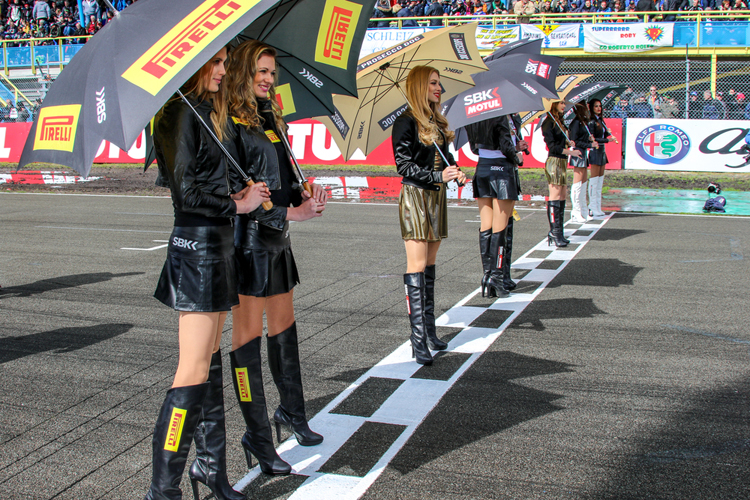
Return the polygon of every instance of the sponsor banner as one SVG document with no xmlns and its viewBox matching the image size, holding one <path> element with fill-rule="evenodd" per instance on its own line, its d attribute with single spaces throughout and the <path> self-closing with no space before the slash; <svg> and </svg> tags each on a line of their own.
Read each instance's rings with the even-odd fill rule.
<svg viewBox="0 0 750 500">
<path fill-rule="evenodd" d="M 591 52 L 624 53 L 648 51 L 661 47 L 673 47 L 674 23 L 608 23 L 610 24 L 583 24 L 584 42 L 584 52 Z"/>
<path fill-rule="evenodd" d="M 17 184 L 40 185 L 73 184 L 87 182 L 100 179 L 101 178 L 92 176 L 85 178 L 65 172 L 47 171 L 18 171 L 7 174 L 0 174 L 0 184 Z"/>
<path fill-rule="evenodd" d="M 494 28 L 490 27 L 477 26 L 476 33 L 476 39 L 478 50 L 496 50 L 510 43 L 520 39 L 520 26 L 511 26 Z"/>
<path fill-rule="evenodd" d="M 187 410 L 174 407 L 170 419 L 164 446 L 164 450 L 174 452 L 178 451 L 185 419 L 187 415 Z"/>
<path fill-rule="evenodd" d="M 552 24 L 538 25 L 524 24 L 520 26 L 520 35 L 522 39 L 544 39 L 543 48 L 577 48 L 579 45 L 579 24 L 564 24 L 558 25 Z"/>
<path fill-rule="evenodd" d="M 325 5 L 316 46 L 315 61 L 346 70 L 351 46 L 362 5 L 345 0 L 327 0 Z"/>
<path fill-rule="evenodd" d="M 738 154 L 750 129 L 747 121 L 723 120 L 670 120 L 648 119 L 628 119 L 628 138 L 626 148 L 626 169 L 717 172 L 750 172 L 750 165 L 743 159 L 744 154 Z"/>
<path fill-rule="evenodd" d="M 322 124 L 312 119 L 306 119 L 289 123 L 289 134 L 291 146 L 300 164 L 329 165 L 343 164 L 344 160 L 328 129 Z M 25 142 L 30 130 L 31 123 L 9 123 L 0 125 L 0 162 L 18 162 Z M 106 141 L 102 142 L 96 156 L 94 163 L 142 163 L 146 156 L 145 134 L 142 134 L 131 148 L 125 151 Z M 524 156 L 524 168 L 543 168 L 547 154 L 541 131 L 537 130 L 531 135 L 532 126 L 527 124 L 522 133 L 531 146 L 532 154 Z M 390 137 L 366 157 L 358 152 L 346 163 L 355 164 L 384 165 L 395 165 Z M 472 154 L 467 144 L 454 154 L 460 166 L 474 166 L 477 160 L 476 156 Z M 607 144 L 607 152 L 610 162 L 607 168 L 621 169 L 621 155 L 620 146 L 616 144 Z M 607 119 L 607 125 L 617 138 L 621 137 L 621 119 Z M 382 119 L 381 126 L 388 128 L 402 108 Z M 476 105 L 483 105 L 492 100 L 480 100 Z M 477 99 L 482 99 L 487 96 L 481 92 Z M 492 98 L 492 88 L 488 93 Z M 348 124 L 342 123 L 343 127 L 347 128 Z"/>
<path fill-rule="evenodd" d="M 426 28 L 406 28 L 402 29 L 384 28 L 379 29 L 368 29 L 366 33 L 361 47 L 359 60 L 369 55 L 389 48 L 399 44 L 416 36 L 421 35 L 429 30 Z"/>
</svg>

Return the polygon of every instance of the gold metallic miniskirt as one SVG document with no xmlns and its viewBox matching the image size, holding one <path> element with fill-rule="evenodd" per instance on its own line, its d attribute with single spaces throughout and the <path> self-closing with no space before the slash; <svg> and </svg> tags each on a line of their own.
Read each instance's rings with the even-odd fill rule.
<svg viewBox="0 0 750 500">
<path fill-rule="evenodd" d="M 438 191 L 427 190 L 409 185 L 402 184 L 399 200 L 399 210 L 401 231 L 403 240 L 417 240 L 431 242 L 439 241 L 447 237 L 448 230 L 447 215 L 447 204 L 446 185 L 441 183 Z"/>
<path fill-rule="evenodd" d="M 564 186 L 567 185 L 567 179 L 566 175 L 567 169 L 567 158 L 560 158 L 549 156 L 546 161 L 545 166 L 545 174 L 548 184 Z"/>
</svg>

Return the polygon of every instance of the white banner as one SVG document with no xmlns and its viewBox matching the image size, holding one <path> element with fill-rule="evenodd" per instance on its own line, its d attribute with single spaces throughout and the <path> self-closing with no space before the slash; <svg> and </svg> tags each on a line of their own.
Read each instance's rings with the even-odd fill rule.
<svg viewBox="0 0 750 500">
<path fill-rule="evenodd" d="M 522 24 L 521 26 L 521 38 L 526 39 L 544 39 L 543 48 L 577 48 L 579 45 L 579 24 L 568 24 L 556 25 L 552 24 L 538 25 Z"/>
<path fill-rule="evenodd" d="M 744 137 L 750 130 L 748 121 L 734 120 L 690 120 L 634 119 L 627 119 L 627 137 L 625 163 L 625 169 L 719 172 L 750 172 L 750 167 L 738 151 L 744 143 Z"/>
<path fill-rule="evenodd" d="M 584 41 L 584 52 L 626 53 L 648 51 L 661 47 L 673 47 L 674 23 L 610 23 L 604 24 L 583 25 Z"/>
<path fill-rule="evenodd" d="M 493 28 L 489 27 L 477 26 L 476 33 L 476 39 L 479 50 L 496 50 L 509 43 L 516 41 L 520 39 L 520 26 L 509 26 Z"/>
<path fill-rule="evenodd" d="M 391 28 L 384 28 L 380 29 L 368 29 L 365 35 L 359 57 L 360 59 L 371 54 L 384 50 L 428 31 L 428 28 L 405 28 L 401 29 Z"/>
</svg>

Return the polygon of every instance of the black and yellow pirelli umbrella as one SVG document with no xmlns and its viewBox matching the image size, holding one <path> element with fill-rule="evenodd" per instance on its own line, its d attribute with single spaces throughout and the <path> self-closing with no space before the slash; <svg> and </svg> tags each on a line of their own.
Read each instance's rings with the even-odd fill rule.
<svg viewBox="0 0 750 500">
<path fill-rule="evenodd" d="M 278 27 L 289 33 L 294 46 L 283 49 L 285 55 L 293 53 L 302 61 L 308 60 L 305 77 L 310 91 L 328 93 L 321 101 L 331 100 L 327 80 L 337 83 L 334 91 L 356 95 L 356 65 L 367 24 L 359 22 L 360 17 L 368 18 L 372 10 L 372 0 L 151 0 L 135 3 L 121 12 L 82 48 L 52 85 L 33 124 L 19 164 L 19 168 L 35 162 L 46 162 L 69 166 L 86 177 L 102 140 L 107 140 L 127 151 L 150 120 L 179 87 L 219 50 L 244 31 L 249 30 L 248 36 L 270 37 Z"/>
</svg>

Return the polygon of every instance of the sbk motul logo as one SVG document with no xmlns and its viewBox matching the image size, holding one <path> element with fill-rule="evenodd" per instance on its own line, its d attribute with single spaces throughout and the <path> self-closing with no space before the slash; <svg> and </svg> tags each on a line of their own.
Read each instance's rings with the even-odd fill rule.
<svg viewBox="0 0 750 500">
<path fill-rule="evenodd" d="M 549 78 L 550 74 L 550 65 L 542 62 L 534 61 L 529 59 L 525 68 L 525 72 L 529 74 L 534 74 L 542 78 Z"/>
<path fill-rule="evenodd" d="M 197 241 L 188 240 L 181 238 L 177 237 L 173 237 L 172 244 L 177 247 L 186 249 L 197 250 Z"/>
<path fill-rule="evenodd" d="M 498 93 L 498 87 L 494 87 L 496 88 L 474 93 L 470 95 L 464 96 L 464 101 L 466 116 L 472 116 L 493 109 L 499 109 L 503 107 L 501 98 Z"/>
<path fill-rule="evenodd" d="M 318 88 L 320 88 L 323 86 L 323 82 L 320 80 L 314 75 L 304 68 L 298 73 L 304 78 L 308 80 L 314 85 Z"/>
</svg>

